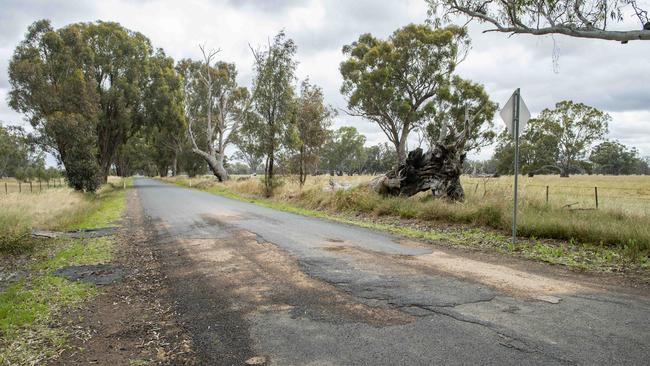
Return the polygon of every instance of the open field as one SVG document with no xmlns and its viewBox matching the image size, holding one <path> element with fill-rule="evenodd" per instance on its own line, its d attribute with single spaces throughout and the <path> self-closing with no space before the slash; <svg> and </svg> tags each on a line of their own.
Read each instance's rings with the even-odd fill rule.
<svg viewBox="0 0 650 366">
<path fill-rule="evenodd" d="M 560 263 L 564 262 L 553 258 L 566 258 L 570 262 L 577 252 L 587 248 L 595 253 L 595 257 L 601 257 L 603 263 L 647 263 L 650 246 L 649 204 L 650 194 L 650 177 L 630 177 L 576 176 L 568 178 L 549 176 L 522 177 L 518 224 L 518 235 L 528 238 L 537 253 L 533 257 Z M 273 202 L 336 214 L 366 215 L 373 220 L 398 224 L 401 219 L 420 221 L 428 225 L 459 225 L 466 228 L 495 230 L 505 238 L 509 235 L 512 221 L 512 177 L 488 178 L 462 177 L 467 197 L 464 202 L 456 203 L 433 199 L 426 191 L 410 198 L 396 197 L 382 197 L 368 190 L 366 184 L 372 176 L 331 177 L 338 182 L 351 184 L 353 189 L 333 191 L 329 189 L 329 176 L 309 177 L 302 191 L 294 178 L 284 177 L 273 198 Z M 260 198 L 263 192 L 258 177 L 235 177 L 224 184 L 217 184 L 212 176 L 192 178 L 192 186 L 220 193 L 226 190 L 245 197 Z M 551 239 L 565 242 L 545 247 L 536 245 L 537 239 Z M 170 179 L 180 185 L 191 185 L 186 176 Z M 599 187 L 599 210 L 595 209 L 594 185 Z M 588 267 L 596 258 L 588 258 L 583 261 Z M 546 203 L 546 189 L 549 185 L 549 204 Z M 510 252 L 523 248 L 508 248 Z"/>
</svg>

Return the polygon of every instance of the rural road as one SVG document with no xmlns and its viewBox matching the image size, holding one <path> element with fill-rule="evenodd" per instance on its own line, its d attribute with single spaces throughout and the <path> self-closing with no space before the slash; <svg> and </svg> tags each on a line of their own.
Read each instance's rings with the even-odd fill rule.
<svg viewBox="0 0 650 366">
<path fill-rule="evenodd" d="M 519 365 L 524 364 L 647 365 L 650 358 L 650 296 L 631 291 L 613 290 L 594 279 L 559 268 L 526 261 L 479 254 L 409 240 L 375 231 L 280 211 L 143 178 L 136 178 L 137 197 L 156 232 L 155 251 L 177 310 L 190 333 L 201 364 L 239 365 L 258 355 L 273 365 L 424 365 L 445 364 Z"/>
</svg>

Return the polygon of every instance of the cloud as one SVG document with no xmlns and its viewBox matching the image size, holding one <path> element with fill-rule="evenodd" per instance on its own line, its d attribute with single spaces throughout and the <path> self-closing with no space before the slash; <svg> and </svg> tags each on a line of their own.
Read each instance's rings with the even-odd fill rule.
<svg viewBox="0 0 650 366">
<path fill-rule="evenodd" d="M 111 20 L 148 36 L 155 47 L 161 47 L 173 58 L 199 58 L 198 43 L 221 49 L 219 56 L 225 61 L 234 62 L 239 70 L 238 82 L 251 86 L 253 56 L 248 46 L 263 46 L 282 28 L 297 42 L 297 79 L 308 77 L 323 88 L 327 103 L 344 110 L 346 103 L 339 91 L 342 82 L 338 67 L 342 60 L 341 49 L 367 31 L 382 39 L 404 24 L 425 22 L 427 6 L 424 0 L 263 0 L 182 1 L 146 0 L 141 1 L 105 0 L 100 2 L 3 0 L 3 10 L 0 14 L 0 88 L 3 98 L 0 102 L 0 119 L 17 122 L 22 119 L 3 102 L 9 87 L 6 69 L 13 50 L 23 36 L 29 24 L 38 19 L 50 18 L 56 28 L 78 21 Z M 624 143 L 636 146 L 645 154 L 650 155 L 650 144 L 645 142 L 650 133 L 650 94 L 646 91 L 650 83 L 650 49 L 647 41 L 630 42 L 625 45 L 613 42 L 556 36 L 539 37 L 523 35 L 509 37 L 505 34 L 481 33 L 487 27 L 471 23 L 470 32 L 473 46 L 466 61 L 457 69 L 460 75 L 483 84 L 493 100 L 503 105 L 515 88 L 519 87 L 533 115 L 561 100 L 571 99 L 608 111 L 613 117 L 610 135 Z M 353 125 L 366 135 L 369 145 L 386 140 L 379 128 L 369 122 L 340 113 L 334 126 Z M 490 156 L 492 149 L 488 148 L 475 156 L 485 158 Z M 501 120 L 495 120 L 495 125 L 501 127 Z"/>
</svg>

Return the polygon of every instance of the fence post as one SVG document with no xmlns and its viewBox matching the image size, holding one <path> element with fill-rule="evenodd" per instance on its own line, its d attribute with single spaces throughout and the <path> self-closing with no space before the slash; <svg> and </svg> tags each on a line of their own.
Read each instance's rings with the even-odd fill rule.
<svg viewBox="0 0 650 366">
<path fill-rule="evenodd" d="M 598 191 L 597 187 L 594 187 L 595 199 L 596 210 L 597 208 L 598 210 L 599 205 L 598 196 Z"/>
<path fill-rule="evenodd" d="M 7 196 L 8 194 L 8 186 L 7 182 L 4 183 L 5 187 L 5 192 Z"/>
<path fill-rule="evenodd" d="M 32 181 L 30 180 L 29 184 L 30 186 L 30 193 L 33 193 Z"/>
<path fill-rule="evenodd" d="M 475 195 L 478 189 L 479 185 L 477 182 L 474 193 Z"/>
<path fill-rule="evenodd" d="M 19 193 L 21 193 L 22 192 L 21 183 L 20 181 L 18 182 L 19 186 Z"/>
<path fill-rule="evenodd" d="M 546 189 L 546 204 L 550 203 L 549 202 L 549 187 L 547 184 Z"/>
</svg>

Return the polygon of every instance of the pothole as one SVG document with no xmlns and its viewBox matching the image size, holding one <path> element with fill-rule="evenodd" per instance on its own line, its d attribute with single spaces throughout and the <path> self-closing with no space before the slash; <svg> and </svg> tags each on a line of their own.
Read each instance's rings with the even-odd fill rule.
<svg viewBox="0 0 650 366">
<path fill-rule="evenodd" d="M 64 232 L 43 230 L 32 230 L 31 235 L 34 237 L 44 237 L 49 238 L 62 237 L 78 238 L 99 237 L 112 235 L 117 233 L 120 227 L 104 227 L 102 228 L 85 228 L 74 231 L 68 231 Z"/>
<path fill-rule="evenodd" d="M 72 281 L 82 281 L 99 285 L 107 285 L 120 280 L 124 277 L 125 271 L 122 267 L 105 264 L 100 264 L 96 265 L 87 265 L 71 266 L 58 269 L 54 271 L 54 275 L 60 276 Z"/>
</svg>

